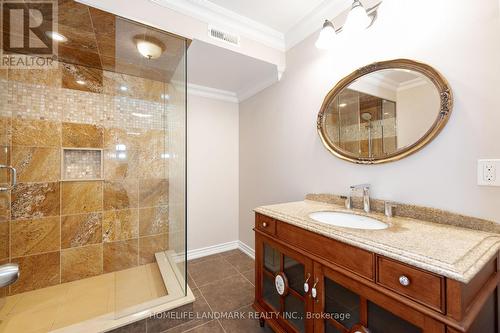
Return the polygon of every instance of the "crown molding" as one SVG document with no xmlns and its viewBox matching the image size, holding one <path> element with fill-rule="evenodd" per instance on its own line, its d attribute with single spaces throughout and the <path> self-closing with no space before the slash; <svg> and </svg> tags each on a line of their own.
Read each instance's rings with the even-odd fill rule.
<svg viewBox="0 0 500 333">
<path fill-rule="evenodd" d="M 398 91 L 402 91 L 414 88 L 419 86 L 426 85 L 428 82 L 423 78 L 419 77 L 402 83 L 398 88 Z"/>
<path fill-rule="evenodd" d="M 284 34 L 261 23 L 205 0 L 148 0 L 150 1 L 180 13 L 197 19 L 213 26 L 221 28 L 226 28 L 230 29 L 235 33 L 240 34 L 265 45 L 281 51 L 285 51 L 285 39 Z"/>
<path fill-rule="evenodd" d="M 368 75 L 363 77 L 363 81 L 364 80 L 368 81 L 371 84 L 375 86 L 380 86 L 386 89 L 396 92 L 400 86 L 399 83 L 389 78 L 383 76 L 382 74 L 378 73 L 370 73 L 373 75 Z"/>
<path fill-rule="evenodd" d="M 187 90 L 188 94 L 227 102 L 235 103 L 239 103 L 253 96 L 277 82 L 278 82 L 278 74 L 276 71 L 275 75 L 270 76 L 267 78 L 256 83 L 250 87 L 236 92 L 228 91 L 190 83 L 187 86 Z M 181 84 L 179 81 L 179 87 Z"/>
<path fill-rule="evenodd" d="M 213 99 L 224 101 L 226 102 L 239 103 L 239 100 L 236 93 L 229 91 L 212 88 L 210 87 L 193 84 L 187 84 L 187 90 L 188 94 Z"/>
</svg>

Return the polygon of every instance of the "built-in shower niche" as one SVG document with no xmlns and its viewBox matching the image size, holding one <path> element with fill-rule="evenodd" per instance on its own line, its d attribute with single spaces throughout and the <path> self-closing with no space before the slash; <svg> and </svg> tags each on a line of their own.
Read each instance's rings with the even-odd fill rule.
<svg viewBox="0 0 500 333">
<path fill-rule="evenodd" d="M 103 180 L 103 154 L 102 149 L 82 148 L 63 148 L 62 153 L 62 177 L 64 181 L 85 180 Z"/>
</svg>

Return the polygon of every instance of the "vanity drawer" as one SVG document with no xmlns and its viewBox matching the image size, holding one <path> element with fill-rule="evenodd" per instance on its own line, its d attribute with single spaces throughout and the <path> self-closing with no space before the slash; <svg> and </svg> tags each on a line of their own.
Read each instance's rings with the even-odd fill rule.
<svg viewBox="0 0 500 333">
<path fill-rule="evenodd" d="M 435 274 L 428 272 L 379 256 L 377 258 L 377 282 L 378 284 L 436 310 L 444 313 L 444 278 Z"/>
<path fill-rule="evenodd" d="M 275 235 L 276 233 L 276 220 L 270 217 L 264 215 L 258 214 L 256 214 L 256 221 L 255 221 L 257 229 L 270 234 Z"/>
<path fill-rule="evenodd" d="M 312 254 L 361 276 L 374 281 L 374 254 L 370 252 L 361 249 L 326 237 L 283 222 L 278 221 L 276 229 L 277 237 L 282 241 L 291 246 L 299 248 Z"/>
</svg>

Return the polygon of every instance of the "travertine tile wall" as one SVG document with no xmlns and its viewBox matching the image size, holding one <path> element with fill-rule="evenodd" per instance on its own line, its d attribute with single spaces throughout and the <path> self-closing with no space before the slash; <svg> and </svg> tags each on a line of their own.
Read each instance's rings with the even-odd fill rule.
<svg viewBox="0 0 500 333">
<path fill-rule="evenodd" d="M 62 80 L 62 64 L 59 69 L 34 71 L 20 70 L 0 71 L 0 162 L 13 165 L 18 171 L 18 185 L 11 191 L 0 192 L 0 263 L 11 262 L 20 263 L 21 275 L 19 281 L 10 287 L 9 293 L 14 294 L 140 265 L 154 261 L 154 253 L 168 248 L 168 161 L 166 85 L 162 83 L 103 71 L 101 85 L 66 89 L 68 77 Z M 63 181 L 61 166 L 62 148 L 86 148 L 103 149 L 103 178 L 91 181 Z M 7 175 L 2 173 L 0 177 L 2 182 L 8 182 Z M 131 113 L 148 114 L 142 118 Z M 126 86 L 128 91 L 121 91 L 120 86 Z"/>
</svg>

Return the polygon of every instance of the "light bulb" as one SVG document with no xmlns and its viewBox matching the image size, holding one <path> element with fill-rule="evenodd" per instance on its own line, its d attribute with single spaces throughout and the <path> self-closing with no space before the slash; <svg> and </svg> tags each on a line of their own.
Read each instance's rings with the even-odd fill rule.
<svg viewBox="0 0 500 333">
<path fill-rule="evenodd" d="M 334 27 L 332 23 L 328 20 L 325 20 L 324 24 L 317 41 L 316 40 L 315 46 L 319 49 L 329 49 L 333 47 L 333 44 L 336 36 L 336 32 Z"/>
<path fill-rule="evenodd" d="M 355 0 L 349 13 L 346 21 L 343 27 L 343 31 L 350 33 L 357 33 L 362 31 L 366 29 L 370 24 L 371 20 L 367 13 L 365 9 L 359 0 Z"/>
</svg>

